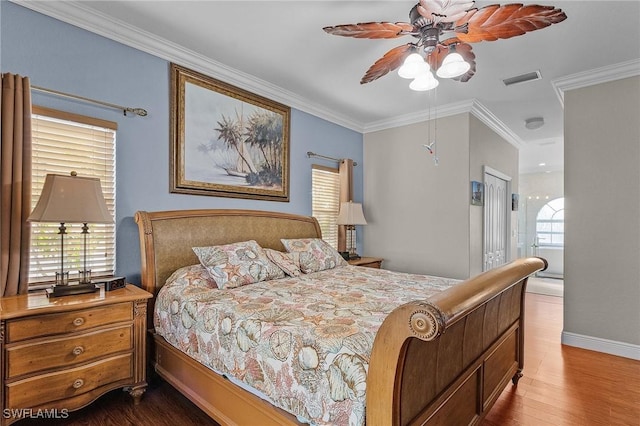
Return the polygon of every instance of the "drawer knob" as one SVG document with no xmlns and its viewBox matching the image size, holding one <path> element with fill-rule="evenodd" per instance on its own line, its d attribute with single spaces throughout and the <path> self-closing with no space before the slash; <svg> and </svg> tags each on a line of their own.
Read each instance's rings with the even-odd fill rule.
<svg viewBox="0 0 640 426">
<path fill-rule="evenodd" d="M 84 348 L 81 346 L 77 346 L 73 349 L 72 353 L 76 356 L 80 355 L 84 352 Z"/>
<path fill-rule="evenodd" d="M 83 379 L 77 379 L 73 382 L 72 386 L 74 389 L 78 389 L 83 386 L 84 382 Z"/>
<path fill-rule="evenodd" d="M 85 320 L 83 319 L 85 318 L 79 317 L 73 320 L 73 324 L 76 326 L 80 326 L 84 324 Z"/>
</svg>

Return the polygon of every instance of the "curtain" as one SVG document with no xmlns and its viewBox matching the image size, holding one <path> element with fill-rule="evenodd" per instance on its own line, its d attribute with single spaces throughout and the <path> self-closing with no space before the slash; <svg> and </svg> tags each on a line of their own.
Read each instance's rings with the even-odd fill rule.
<svg viewBox="0 0 640 426">
<path fill-rule="evenodd" d="M 1 92 L 0 105 L 1 115 L 0 132 L 1 136 L 0 169 L 0 293 L 2 297 L 26 293 L 28 289 L 28 281 L 30 226 L 27 220 L 31 210 L 31 102 L 30 83 L 27 77 L 6 73 L 1 76 Z"/>
<path fill-rule="evenodd" d="M 342 159 L 339 168 L 340 190 L 340 203 L 345 202 L 353 201 L 353 160 L 349 159 Z M 338 225 L 338 251 L 347 251 L 346 225 Z"/>
</svg>

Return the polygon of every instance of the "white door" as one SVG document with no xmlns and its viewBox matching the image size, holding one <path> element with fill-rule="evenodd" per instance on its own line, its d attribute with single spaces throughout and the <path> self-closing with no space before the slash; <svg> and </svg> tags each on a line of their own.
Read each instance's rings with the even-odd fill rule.
<svg viewBox="0 0 640 426">
<path fill-rule="evenodd" d="M 508 180 L 485 171 L 484 182 L 485 199 L 484 206 L 484 246 L 483 244 L 484 255 L 483 270 L 486 271 L 501 265 L 507 262 L 508 238 L 508 213 L 510 209 L 510 196 L 508 192 Z"/>
</svg>

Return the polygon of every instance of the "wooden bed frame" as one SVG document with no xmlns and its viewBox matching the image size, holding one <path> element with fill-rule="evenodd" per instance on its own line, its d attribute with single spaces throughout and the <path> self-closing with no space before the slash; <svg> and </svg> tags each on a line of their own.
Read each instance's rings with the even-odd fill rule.
<svg viewBox="0 0 640 426">
<path fill-rule="evenodd" d="M 546 261 L 539 257 L 519 260 L 479 275 L 426 300 L 416 294 L 416 301 L 400 306 L 385 319 L 375 339 L 368 370 L 366 396 L 366 421 L 369 426 L 440 424 L 476 424 L 483 418 L 511 379 L 515 385 L 522 375 L 524 334 L 524 296 L 528 276 L 547 267 Z M 255 239 L 262 247 L 284 250 L 279 238 L 321 237 L 320 227 L 314 218 L 289 214 L 248 210 L 182 210 L 184 211 L 136 212 L 135 219 L 139 228 L 142 270 L 142 287 L 155 296 L 170 274 L 180 267 L 199 263 L 191 247 L 216 245 Z M 242 425 L 259 423 L 263 425 L 300 425 L 296 418 L 237 386 L 195 361 L 154 333 L 151 362 L 157 373 L 219 423 L 225 425 Z M 154 312 L 152 299 L 149 314 Z"/>
</svg>

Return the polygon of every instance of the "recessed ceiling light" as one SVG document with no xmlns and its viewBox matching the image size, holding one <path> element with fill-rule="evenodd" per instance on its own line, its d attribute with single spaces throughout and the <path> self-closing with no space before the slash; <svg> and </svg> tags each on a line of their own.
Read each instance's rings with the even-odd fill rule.
<svg viewBox="0 0 640 426">
<path fill-rule="evenodd" d="M 530 130 L 534 130 L 539 128 L 543 126 L 544 124 L 544 118 L 542 117 L 533 117 L 525 120 L 525 127 Z"/>
<path fill-rule="evenodd" d="M 546 163 L 542 162 L 538 164 L 540 165 L 538 166 L 544 167 L 542 166 L 546 166 Z"/>
</svg>

